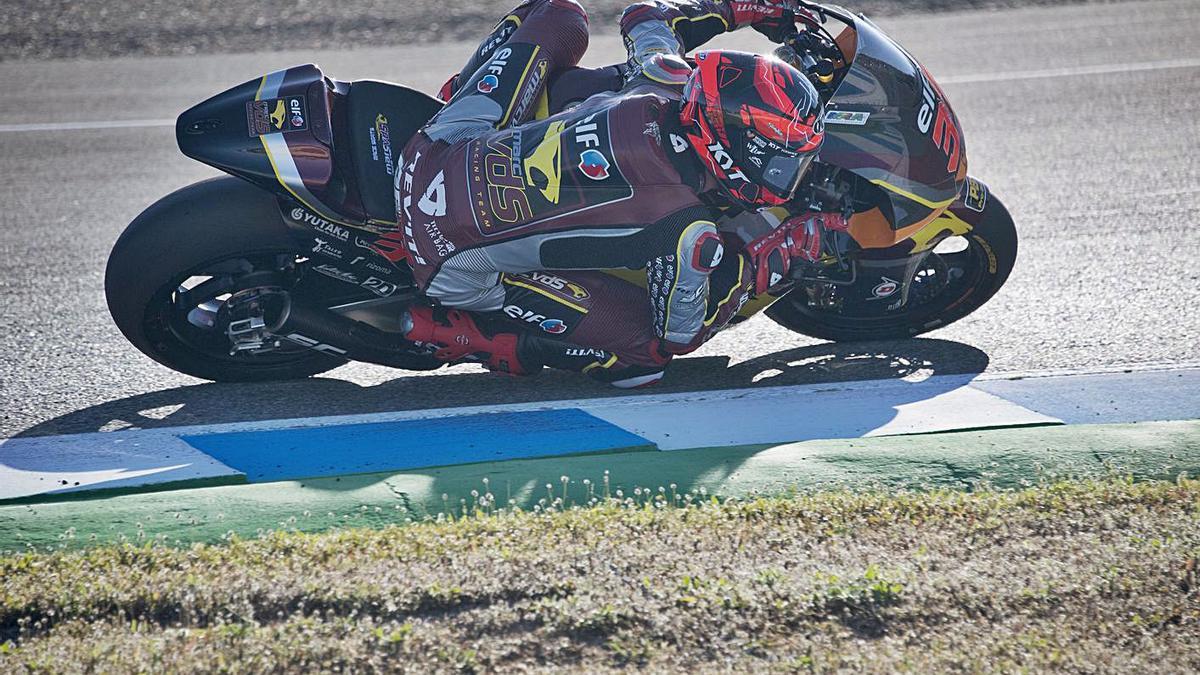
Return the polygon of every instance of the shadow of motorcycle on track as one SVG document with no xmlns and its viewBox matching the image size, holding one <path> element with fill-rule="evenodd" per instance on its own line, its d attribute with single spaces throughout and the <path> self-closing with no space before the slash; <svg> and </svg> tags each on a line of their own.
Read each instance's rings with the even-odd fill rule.
<svg viewBox="0 0 1200 675">
<path fill-rule="evenodd" d="M 986 369 L 989 361 L 986 353 L 966 344 L 936 339 L 916 339 L 903 341 L 848 343 L 823 343 L 769 354 L 730 366 L 726 356 L 676 359 L 659 387 L 633 392 L 617 390 L 570 373 L 547 371 L 532 378 L 513 378 L 484 373 L 445 374 L 438 376 L 405 374 L 372 387 L 332 378 L 321 378 L 257 384 L 210 383 L 164 390 L 122 399 L 79 410 L 25 429 L 13 438 L 137 429 L 158 429 L 183 426 L 415 410 L 452 406 L 482 406 L 543 401 L 661 394 L 681 392 L 872 380 L 923 380 L 936 375 L 963 375 L 946 381 L 945 388 L 958 388 Z M 896 400 L 881 404 L 878 420 L 885 423 L 894 413 L 892 406 L 913 402 Z M 933 390 L 924 386 L 917 395 L 928 397 Z M 797 401 L 798 414 L 803 408 L 803 401 Z"/>
</svg>

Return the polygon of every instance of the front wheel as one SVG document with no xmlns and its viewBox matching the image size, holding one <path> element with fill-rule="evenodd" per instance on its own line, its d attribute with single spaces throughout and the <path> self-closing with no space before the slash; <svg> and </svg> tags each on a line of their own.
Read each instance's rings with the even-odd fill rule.
<svg viewBox="0 0 1200 675">
<path fill-rule="evenodd" d="M 914 275 L 907 303 L 899 309 L 881 314 L 863 302 L 814 302 L 814 294 L 799 286 L 767 309 L 767 315 L 786 328 L 815 338 L 834 341 L 851 341 L 907 339 L 947 325 L 972 313 L 993 297 L 1006 282 L 1014 266 L 1017 253 L 1017 234 L 1011 217 L 1001 202 L 990 194 L 985 209 L 981 214 L 955 207 L 955 213 L 972 224 L 973 228 L 964 235 L 949 238 L 922 260 Z"/>
<path fill-rule="evenodd" d="M 345 364 L 343 359 L 296 345 L 257 353 L 245 351 L 231 354 L 222 314 L 225 301 L 253 279 L 267 287 L 297 261 L 295 249 L 272 195 L 238 179 L 224 177 L 189 185 L 156 202 L 134 220 L 117 241 L 107 263 L 105 282 L 106 299 L 115 323 L 128 340 L 143 353 L 171 369 L 203 379 L 219 381 L 260 381 L 304 378 Z"/>
</svg>

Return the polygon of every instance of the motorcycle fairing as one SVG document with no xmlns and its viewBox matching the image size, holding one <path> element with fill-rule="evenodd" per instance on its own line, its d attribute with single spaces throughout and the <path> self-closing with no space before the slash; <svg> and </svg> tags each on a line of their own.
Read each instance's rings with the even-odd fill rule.
<svg viewBox="0 0 1200 675">
<path fill-rule="evenodd" d="M 877 213 L 865 213 L 852 233 L 865 247 L 889 247 L 920 229 L 953 203 L 966 176 L 966 157 L 961 127 L 944 94 L 923 67 L 865 17 L 834 8 L 827 8 L 830 14 L 852 27 L 856 33 L 852 63 L 827 106 L 825 142 L 818 159 L 855 173 L 880 188 L 884 197 Z M 896 234 L 879 237 L 879 223 L 886 223 Z"/>
<path fill-rule="evenodd" d="M 940 211 L 914 234 L 888 248 L 866 249 L 856 258 L 856 282 L 848 292 L 848 297 L 859 303 L 870 303 L 880 298 L 876 286 L 884 276 L 898 284 L 896 291 L 885 296 L 900 302 L 881 303 L 876 307 L 880 314 L 902 310 L 906 305 L 916 266 L 930 251 L 947 238 L 955 236 L 970 237 L 972 231 L 986 218 L 1003 219 L 1011 223 L 1011 217 L 1007 210 L 998 200 L 988 199 L 988 187 L 981 181 L 969 176 L 964 182 L 961 190 L 948 207 Z M 993 268 L 996 263 L 993 255 L 988 262 Z"/>
<path fill-rule="evenodd" d="M 176 139 L 183 154 L 281 195 L 327 221 L 355 228 L 394 227 L 393 185 L 394 163 L 408 138 L 442 106 L 438 100 L 406 87 L 376 81 L 342 82 L 326 79 L 316 65 L 306 64 L 270 73 L 219 94 L 182 113 L 176 122 Z"/>
<path fill-rule="evenodd" d="M 348 219 L 328 206 L 325 197 L 346 190 L 334 170 L 330 96 L 320 70 L 309 64 L 270 73 L 218 94 L 182 113 L 176 123 L 177 144 L 185 155 L 272 191 L 285 193 L 325 219 L 344 223 Z M 271 107 L 284 103 L 283 116 L 276 116 Z M 268 116 L 265 121 L 260 117 L 265 111 Z"/>
<path fill-rule="evenodd" d="M 348 91 L 345 96 L 346 124 L 344 139 L 348 152 L 346 157 L 338 156 L 338 162 L 347 162 L 352 166 L 354 181 L 358 188 L 363 215 L 368 223 L 394 229 L 396 222 L 394 187 L 395 176 L 400 173 L 396 165 L 401 159 L 400 154 L 408 140 L 443 106 L 442 102 L 426 94 L 404 86 L 373 80 L 356 80 L 348 84 Z"/>
</svg>

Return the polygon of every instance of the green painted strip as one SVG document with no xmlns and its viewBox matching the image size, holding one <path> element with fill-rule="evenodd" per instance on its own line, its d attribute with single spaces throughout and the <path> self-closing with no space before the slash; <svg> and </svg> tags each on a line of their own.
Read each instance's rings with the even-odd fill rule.
<svg viewBox="0 0 1200 675">
<path fill-rule="evenodd" d="M 77 502 L 111 498 L 116 496 L 162 492 L 176 492 L 189 489 L 229 485 L 242 485 L 248 482 L 244 474 L 232 474 L 224 476 L 215 476 L 158 483 L 152 483 L 122 487 L 89 489 L 71 492 L 50 493 L 9 499 L 0 499 L 0 506 L 27 504 L 42 504 L 54 502 Z"/>
<path fill-rule="evenodd" d="M 631 494 L 635 485 L 657 489 L 675 483 L 679 493 L 704 489 L 708 494 L 733 497 L 845 486 L 863 486 L 967 488 L 983 480 L 997 487 L 1017 487 L 1042 478 L 1084 477 L 1118 473 L 1144 478 L 1171 478 L 1182 472 L 1200 475 L 1200 421 L 1114 425 L 1041 427 L 947 434 L 804 442 L 780 446 L 707 449 L 664 453 L 637 453 L 548 458 L 279 483 L 213 487 L 164 493 L 127 495 L 92 501 L 0 506 L 0 551 L 62 545 L 73 547 L 96 541 L 164 539 L 169 542 L 217 541 L 229 531 L 245 537 L 280 528 L 316 531 L 343 526 L 376 526 L 432 516 L 483 489 L 484 477 L 501 506 L 510 498 L 528 509 L 545 495 L 548 482 L 555 496 L 562 495 L 561 476 L 569 476 L 568 498 L 579 504 L 587 500 L 584 478 L 599 492 L 605 470 L 610 472 L 611 489 Z"/>
</svg>

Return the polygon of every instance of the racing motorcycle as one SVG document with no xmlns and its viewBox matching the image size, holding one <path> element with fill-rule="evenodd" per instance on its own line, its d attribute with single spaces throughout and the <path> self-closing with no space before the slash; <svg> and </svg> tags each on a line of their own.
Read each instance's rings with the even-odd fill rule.
<svg viewBox="0 0 1200 675">
<path fill-rule="evenodd" d="M 373 80 L 337 81 L 310 63 L 274 72 L 212 97 L 181 114 L 176 123 L 177 144 L 187 156 L 231 174 L 186 186 L 151 205 L 128 226 L 111 251 L 104 282 L 109 309 L 119 329 L 139 350 L 172 369 L 207 380 L 250 381 L 306 377 L 354 360 L 411 370 L 430 370 L 444 365 L 402 335 L 400 322 L 407 306 L 421 299 L 406 261 L 406 248 L 396 225 L 394 194 L 398 155 L 408 139 L 441 108 L 443 102 L 406 86 Z M 842 211 L 849 219 L 848 231 L 827 233 L 819 263 L 802 268 L 780 291 L 747 301 L 735 322 L 762 312 L 791 331 L 836 341 L 909 338 L 960 320 L 988 301 L 1006 281 L 1016 258 L 1017 238 L 1010 214 L 985 184 L 968 174 L 963 131 L 943 92 L 924 67 L 866 17 L 832 5 L 806 4 L 818 19 L 774 51 L 810 77 L 826 106 L 826 141 L 789 210 Z M 725 235 L 747 241 L 782 222 L 787 210 L 731 213 L 718 224 Z M 533 275 L 548 284 L 569 283 L 569 274 L 549 270 Z M 644 283 L 644 273 L 612 272 Z"/>
</svg>

